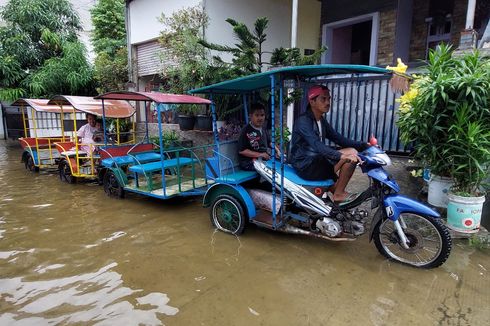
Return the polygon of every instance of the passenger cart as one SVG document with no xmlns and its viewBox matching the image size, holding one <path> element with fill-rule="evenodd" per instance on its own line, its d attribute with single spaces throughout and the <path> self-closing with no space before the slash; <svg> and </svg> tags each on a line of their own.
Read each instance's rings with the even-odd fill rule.
<svg viewBox="0 0 490 326">
<path fill-rule="evenodd" d="M 18 138 L 23 150 L 21 161 L 25 164 L 26 169 L 37 172 L 41 169 L 57 168 L 58 162 L 60 157 L 59 153 L 56 149 L 55 143 L 64 141 L 69 139 L 69 133 L 65 132 L 63 122 L 62 110 L 57 105 L 48 105 L 49 99 L 19 99 L 12 103 L 12 106 L 18 106 L 21 110 L 24 132 L 24 137 Z"/>
<path fill-rule="evenodd" d="M 334 241 L 351 241 L 366 233 L 373 241 L 381 254 L 390 259 L 416 267 L 431 268 L 439 266 L 447 260 L 452 246 L 451 238 L 438 213 L 424 204 L 399 194 L 400 189 L 397 183 L 383 168 L 391 163 L 387 154 L 375 145 L 359 155 L 364 162 L 360 167 L 371 183 L 354 201 L 341 206 L 334 203 L 328 195 L 328 188 L 334 184 L 334 180 L 307 181 L 299 177 L 281 154 L 280 158 L 267 161 L 254 160 L 255 171 L 241 171 L 238 167 L 238 149 L 235 143 L 220 143 L 217 134 L 215 108 L 212 104 L 215 136 L 217 150 L 215 156 L 207 160 L 208 176 L 215 182 L 205 193 L 203 205 L 210 208 L 211 223 L 219 230 L 237 235 L 243 232 L 249 222 L 265 228 L 288 233 L 304 235 Z M 339 75 L 355 83 L 358 77 L 364 74 L 392 76 L 392 71 L 375 67 L 356 65 L 314 65 L 281 68 L 215 84 L 190 91 L 193 94 L 208 94 L 212 100 L 213 94 L 242 94 L 244 99 L 245 115 L 247 115 L 247 104 L 258 98 L 260 93 L 270 94 L 271 120 L 271 135 L 279 134 L 279 148 L 284 148 L 284 110 L 283 106 L 285 95 L 291 89 L 301 90 L 305 94 L 310 86 L 321 83 L 328 85 L 328 77 Z M 359 205 L 369 200 L 375 212 L 370 219 L 368 211 Z M 358 140 L 366 141 L 372 130 L 361 131 Z M 275 157 L 275 137 L 272 137 L 272 152 L 271 157 Z M 345 111 L 347 99 L 333 98 L 337 102 L 342 100 Z M 266 187 L 260 187 L 259 177 L 266 181 Z M 332 110 L 342 110 L 340 104 Z"/>
<path fill-rule="evenodd" d="M 62 115 L 67 115 L 63 123 L 68 126 L 71 133 L 71 137 L 55 144 L 59 154 L 58 169 L 59 175 L 61 180 L 69 183 L 73 183 L 78 179 L 83 179 L 94 180 L 98 178 L 99 171 L 100 153 L 99 148 L 112 142 L 115 146 L 130 145 L 134 143 L 136 137 L 134 133 L 135 127 L 129 141 L 123 144 L 117 141 L 121 139 L 121 133 L 117 126 L 115 132 L 111 136 L 106 129 L 106 118 L 110 118 L 115 120 L 118 127 L 119 125 L 118 121 L 122 119 L 129 119 L 134 116 L 135 110 L 130 104 L 125 101 L 107 101 L 105 104 L 105 111 L 103 111 L 102 105 L 102 101 L 90 97 L 74 96 L 66 96 L 60 95 L 52 98 L 49 102 L 50 105 L 57 105 L 62 112 Z M 86 144 L 80 142 L 77 135 L 77 130 L 83 125 L 87 123 L 86 114 L 91 114 L 103 119 L 102 134 L 103 141 Z"/>
<path fill-rule="evenodd" d="M 112 100 L 123 100 L 144 102 L 146 108 L 147 101 L 156 104 L 158 123 L 158 143 L 150 143 L 149 138 L 148 119 L 145 119 L 146 123 L 145 133 L 143 139 L 135 145 L 126 148 L 106 146 L 100 149 L 101 165 L 99 176 L 103 183 L 105 192 L 110 196 L 122 198 L 128 192 L 161 199 L 166 199 L 179 196 L 199 196 L 204 194 L 210 182 L 206 177 L 204 170 L 203 159 L 212 155 L 213 144 L 191 147 L 166 148 L 163 139 L 162 116 L 162 104 L 175 106 L 177 111 L 180 105 L 210 105 L 210 101 L 197 96 L 141 92 L 111 92 L 95 97 L 104 103 L 103 107 Z"/>
</svg>

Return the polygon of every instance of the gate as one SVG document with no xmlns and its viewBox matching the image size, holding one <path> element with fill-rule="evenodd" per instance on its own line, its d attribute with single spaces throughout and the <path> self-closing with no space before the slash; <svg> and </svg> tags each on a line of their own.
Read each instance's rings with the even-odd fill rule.
<svg viewBox="0 0 490 326">
<path fill-rule="evenodd" d="M 348 138 L 360 141 L 367 142 L 371 134 L 374 134 L 378 141 L 379 146 L 386 151 L 397 154 L 409 154 L 409 149 L 400 141 L 398 128 L 396 124 L 398 107 L 399 105 L 395 100 L 401 95 L 393 93 L 389 84 L 390 76 L 360 76 L 356 77 L 333 78 L 316 80 L 317 82 L 326 85 L 330 90 L 332 99 L 330 111 L 326 116 L 327 120 L 336 131 Z M 305 87 L 305 93 L 309 87 Z"/>
</svg>

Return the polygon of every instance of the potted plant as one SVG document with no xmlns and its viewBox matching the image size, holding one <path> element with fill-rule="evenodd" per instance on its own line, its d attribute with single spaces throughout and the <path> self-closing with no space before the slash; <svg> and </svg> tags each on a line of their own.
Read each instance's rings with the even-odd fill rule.
<svg viewBox="0 0 490 326">
<path fill-rule="evenodd" d="M 209 113 L 209 107 L 207 106 L 201 106 L 200 110 L 200 114 L 197 114 L 196 116 L 195 129 L 205 131 L 212 131 L 212 118 Z"/>
<path fill-rule="evenodd" d="M 423 166 L 430 169 L 430 174 L 428 194 L 428 202 L 432 205 L 443 208 L 447 206 L 447 193 L 452 184 L 450 176 L 450 166 L 446 156 L 444 156 L 443 151 L 447 144 L 448 137 L 447 133 L 448 125 L 447 119 L 449 110 L 448 103 L 449 96 L 448 91 L 448 84 L 451 79 L 450 75 L 454 68 L 454 62 L 451 58 L 451 50 L 449 46 L 442 45 L 435 50 L 430 51 L 425 73 L 420 76 L 413 76 L 414 79 L 408 91 L 400 97 L 399 118 L 397 122 L 400 132 L 400 138 L 406 145 L 411 147 L 413 157 L 420 161 Z"/>
<path fill-rule="evenodd" d="M 178 123 L 181 131 L 182 130 L 191 130 L 194 128 L 195 120 L 195 114 L 197 111 L 197 105 L 191 104 L 186 104 L 184 105 L 180 105 L 178 109 L 177 108 L 178 116 Z"/>
<path fill-rule="evenodd" d="M 450 189 L 448 197 L 448 223 L 450 228 L 465 232 L 474 232 L 479 225 L 483 203 L 485 198 L 481 186 L 484 179 L 488 177 L 490 164 L 490 63 L 476 51 L 457 56 L 453 55 L 450 46 L 441 46 L 430 52 L 426 75 L 417 78 L 409 91 L 401 98 L 399 125 L 402 138 L 406 143 L 413 142 L 415 156 L 430 166 L 431 173 L 451 178 L 453 185 Z M 429 183 L 429 197 L 432 190 Z"/>
</svg>

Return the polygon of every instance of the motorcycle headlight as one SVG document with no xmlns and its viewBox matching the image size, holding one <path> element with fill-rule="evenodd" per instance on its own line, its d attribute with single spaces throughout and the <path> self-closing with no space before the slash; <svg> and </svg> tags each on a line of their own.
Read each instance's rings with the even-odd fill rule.
<svg viewBox="0 0 490 326">
<path fill-rule="evenodd" d="M 386 153 L 380 153 L 376 154 L 371 158 L 379 164 L 382 165 L 391 165 L 391 160 L 389 157 Z"/>
</svg>

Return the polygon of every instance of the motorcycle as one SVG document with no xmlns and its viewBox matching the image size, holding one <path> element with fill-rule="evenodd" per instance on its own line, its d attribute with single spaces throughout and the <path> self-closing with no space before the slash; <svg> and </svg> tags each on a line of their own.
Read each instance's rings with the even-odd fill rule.
<svg viewBox="0 0 490 326">
<path fill-rule="evenodd" d="M 444 263 L 449 256 L 453 244 L 448 230 L 441 221 L 439 213 L 427 206 L 413 199 L 399 194 L 400 188 L 396 181 L 382 167 L 391 165 L 391 160 L 385 152 L 376 146 L 372 146 L 358 155 L 362 161 L 360 167 L 370 180 L 370 186 L 352 201 L 343 205 L 337 205 L 328 195 L 328 189 L 324 187 L 302 185 L 291 166 L 279 162 L 256 160 L 253 165 L 260 176 L 275 186 L 280 193 L 283 188 L 284 200 L 277 198 L 271 201 L 280 203 L 282 222 L 276 230 L 288 233 L 301 234 L 334 241 L 351 241 L 368 232 L 370 242 L 373 241 L 379 252 L 386 258 L 420 268 L 435 268 Z M 377 209 L 371 220 L 368 217 L 368 212 L 360 207 L 364 202 L 371 199 L 371 209 Z"/>
</svg>

